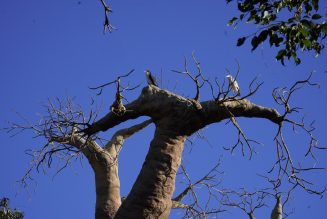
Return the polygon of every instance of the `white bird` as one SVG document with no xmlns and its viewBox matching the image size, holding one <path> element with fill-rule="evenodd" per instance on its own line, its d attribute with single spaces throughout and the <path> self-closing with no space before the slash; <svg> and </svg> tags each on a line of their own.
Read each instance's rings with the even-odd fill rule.
<svg viewBox="0 0 327 219">
<path fill-rule="evenodd" d="M 240 90 L 239 86 L 237 82 L 232 76 L 233 75 L 227 75 L 226 77 L 228 78 L 230 87 L 231 87 L 235 94 L 236 92 L 237 96 L 240 96 Z"/>
<path fill-rule="evenodd" d="M 151 85 L 158 86 L 156 82 L 156 81 L 155 77 L 151 74 L 150 70 L 147 70 L 145 71 L 148 85 Z"/>
</svg>

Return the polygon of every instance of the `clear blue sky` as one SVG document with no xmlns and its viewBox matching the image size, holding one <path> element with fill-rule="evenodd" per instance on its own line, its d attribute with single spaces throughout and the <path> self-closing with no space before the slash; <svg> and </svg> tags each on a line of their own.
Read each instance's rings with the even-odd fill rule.
<svg viewBox="0 0 327 219">
<path fill-rule="evenodd" d="M 32 122 L 37 122 L 44 111 L 43 105 L 49 98 L 75 96 L 75 102 L 81 104 L 87 113 L 91 97 L 95 97 L 98 104 L 102 104 L 101 116 L 105 114 L 113 100 L 114 88 L 105 89 L 103 95 L 98 97 L 87 87 L 98 85 L 112 80 L 119 74 L 136 69 L 129 81 L 134 84 L 145 83 L 144 70 L 149 68 L 159 77 L 162 70 L 162 86 L 183 95 L 192 97 L 195 93 L 192 83 L 182 76 L 174 74 L 169 70 L 182 68 L 184 56 L 190 58 L 193 50 L 201 63 L 204 74 L 211 78 L 217 76 L 220 81 L 224 79 L 227 68 L 233 72 L 237 69 L 235 58 L 239 61 L 241 68 L 239 79 L 240 86 L 245 88 L 256 75 L 264 84 L 260 92 L 250 99 L 258 104 L 275 107 L 270 91 L 276 86 L 289 86 L 293 81 L 304 78 L 310 71 L 315 70 L 314 80 L 321 84 L 320 89 L 303 89 L 294 99 L 294 103 L 304 108 L 302 112 L 309 120 L 316 120 L 317 130 L 315 134 L 323 147 L 327 143 L 326 128 L 327 120 L 326 115 L 327 73 L 327 58 L 325 50 L 317 59 L 313 53 L 299 53 L 303 63 L 297 67 L 288 61 L 285 68 L 274 59 L 276 50 L 270 48 L 268 44 L 262 44 L 255 52 L 251 53 L 249 43 L 240 48 L 235 47 L 237 38 L 255 29 L 254 25 L 243 25 L 235 30 L 226 26 L 227 21 L 236 14 L 235 5 L 226 6 L 224 1 L 153 1 L 147 0 L 139 1 L 131 0 L 110 2 L 114 12 L 111 16 L 112 22 L 118 29 L 111 34 L 102 34 L 103 10 L 99 1 L 91 0 L 36 0 L 22 1 L 0 0 L 0 7 L 0 92 L 0 127 L 7 127 L 7 121 L 23 122 L 14 112 L 19 112 Z M 0 132 L 1 141 L 0 166 L 1 175 L 0 186 L 0 197 L 9 197 L 13 206 L 24 211 L 27 219 L 45 219 L 94 218 L 95 194 L 93 174 L 86 160 L 77 162 L 54 177 L 55 170 L 49 170 L 46 174 L 34 173 L 36 185 L 33 181 L 27 189 L 20 187 L 16 181 L 20 179 L 29 166 L 29 157 L 23 152 L 27 149 L 40 147 L 44 141 L 31 138 L 32 133 L 24 133 L 12 139 L 5 132 Z M 268 170 L 275 158 L 273 138 L 277 128 L 267 121 L 252 119 L 240 119 L 240 124 L 250 138 L 254 138 L 265 145 L 256 147 L 257 153 L 250 162 L 241 156 L 239 151 L 232 155 L 221 147 L 232 145 L 236 139 L 236 130 L 229 124 L 222 123 L 213 125 L 202 130 L 209 142 L 195 138 L 193 147 L 186 145 L 183 162 L 190 172 L 191 177 L 195 180 L 212 167 L 218 158 L 222 157 L 224 173 L 222 187 L 237 189 L 244 186 L 251 191 L 259 187 L 265 182 L 257 177 L 255 173 L 263 173 Z M 122 195 L 128 194 L 141 166 L 154 130 L 153 125 L 127 140 L 120 158 L 120 171 Z M 302 191 L 297 191 L 288 205 L 287 211 L 295 210 L 289 218 L 326 218 L 326 199 L 308 195 Z M 308 141 L 300 133 L 287 132 L 287 140 L 294 155 L 302 161 L 303 149 Z M 318 186 L 326 186 L 327 178 L 325 173 L 316 173 L 309 176 Z M 220 218 L 247 218 L 238 210 L 233 208 L 230 212 L 222 214 Z M 257 212 L 256 218 L 269 218 L 271 209 L 263 208 Z M 327 166 L 326 154 L 319 152 L 317 166 Z M 128 100 L 133 100 L 141 91 L 127 94 Z M 203 100 L 210 98 L 210 90 L 204 90 L 202 96 Z M 321 7 L 324 11 L 327 5 L 325 1 L 321 1 Z M 136 122 L 132 121 L 118 127 L 126 127 Z M 113 134 L 113 129 L 104 134 L 108 137 Z M 177 191 L 184 187 L 177 183 Z M 170 218 L 180 218 L 175 213 Z"/>
</svg>

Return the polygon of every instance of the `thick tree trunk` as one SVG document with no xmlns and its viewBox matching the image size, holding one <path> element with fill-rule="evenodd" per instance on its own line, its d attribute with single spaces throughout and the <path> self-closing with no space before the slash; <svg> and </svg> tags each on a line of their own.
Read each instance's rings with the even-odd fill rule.
<svg viewBox="0 0 327 219">
<path fill-rule="evenodd" d="M 279 197 L 276 197 L 276 203 L 274 209 L 272 211 L 271 215 L 271 219 L 282 219 L 283 213 L 282 205 L 281 196 L 277 196 Z"/>
<path fill-rule="evenodd" d="M 244 99 L 233 99 L 199 102 L 182 97 L 154 86 L 148 86 L 143 89 L 140 97 L 136 100 L 126 105 L 126 112 L 120 116 L 110 112 L 102 118 L 87 128 L 82 131 L 86 134 L 91 135 L 100 131 L 105 131 L 125 121 L 142 116 L 150 116 L 156 125 L 156 131 L 140 173 L 131 191 L 118 210 L 114 218 L 168 218 L 172 205 L 171 199 L 175 186 L 175 179 L 178 168 L 180 164 L 184 141 L 186 137 L 191 135 L 198 130 L 210 124 L 234 117 L 250 117 L 265 118 L 275 123 L 279 124 L 283 119 L 275 109 L 260 106 Z"/>
<path fill-rule="evenodd" d="M 150 119 L 139 124 L 133 126 L 129 128 L 122 129 L 116 132 L 112 138 L 107 144 L 106 147 L 96 154 L 90 154 L 87 156 L 90 163 L 93 169 L 95 174 L 96 194 L 96 208 L 95 219 L 111 219 L 115 217 L 116 213 L 121 205 L 120 187 L 120 183 L 118 173 L 118 161 L 119 153 L 125 140 L 129 137 L 147 126 L 153 122 Z"/>
<path fill-rule="evenodd" d="M 99 146 L 95 141 L 89 140 L 88 141 L 81 135 L 77 134 L 73 132 L 70 136 L 58 137 L 51 139 L 59 143 L 63 143 L 71 145 L 77 148 L 85 155 L 94 171 L 95 176 L 96 192 L 96 204 L 95 219 L 113 219 L 117 211 L 121 204 L 120 189 L 120 184 L 118 174 L 118 165 L 116 161 L 117 153 L 115 145 L 117 137 L 116 137 L 111 141 L 109 143 L 111 147 L 104 149 Z M 119 143 L 118 145 L 119 149 L 121 146 Z"/>
<path fill-rule="evenodd" d="M 95 174 L 96 194 L 96 208 L 95 219 L 113 219 L 117 211 L 121 204 L 120 193 L 120 183 L 118 175 L 118 167 L 116 163 L 112 163 L 109 159 L 103 159 L 103 160 L 96 162 L 92 165 Z"/>
<path fill-rule="evenodd" d="M 154 138 L 151 143 L 149 150 L 139 175 L 130 193 L 124 201 L 119 209 L 115 218 L 168 218 L 172 205 L 171 200 L 174 190 L 176 173 L 181 162 L 181 156 L 186 136 L 180 135 L 169 130 L 158 127 L 157 126 Z"/>
</svg>

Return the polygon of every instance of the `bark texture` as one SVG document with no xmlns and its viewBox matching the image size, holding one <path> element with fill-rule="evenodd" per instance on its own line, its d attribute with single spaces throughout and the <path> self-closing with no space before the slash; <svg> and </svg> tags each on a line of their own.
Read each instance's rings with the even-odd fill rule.
<svg viewBox="0 0 327 219">
<path fill-rule="evenodd" d="M 95 218 L 98 219 L 105 219 L 105 218 L 109 219 L 113 218 L 121 204 L 120 191 L 120 183 L 118 175 L 118 165 L 109 155 L 104 153 L 103 156 L 97 157 L 96 160 L 90 162 L 95 174 L 96 196 L 96 205 Z"/>
<path fill-rule="evenodd" d="M 245 99 L 236 99 L 198 102 L 191 100 L 154 86 L 148 86 L 143 89 L 141 94 L 138 99 L 126 105 L 126 114 L 119 116 L 111 112 L 84 130 L 82 131 L 90 136 L 100 131 L 105 131 L 121 123 L 130 119 L 134 119 L 141 116 L 150 116 L 157 125 L 168 117 L 171 119 L 170 124 L 174 129 L 179 128 L 178 132 L 189 135 L 209 124 L 219 122 L 225 119 L 230 119 L 230 112 L 236 117 L 262 118 L 267 119 L 277 124 L 279 124 L 283 119 L 275 109 L 258 105 L 251 102 Z M 184 119 L 186 116 L 188 120 L 181 120 L 181 115 Z"/>
<path fill-rule="evenodd" d="M 190 135 L 209 124 L 219 122 L 232 117 L 254 117 L 267 119 L 278 124 L 283 120 L 278 112 L 274 109 L 257 105 L 245 99 L 234 99 L 199 102 L 185 98 L 151 85 L 144 88 L 138 99 L 126 105 L 126 112 L 122 115 L 117 115 L 111 112 L 82 132 L 91 135 L 100 131 L 105 131 L 127 120 L 136 118 L 140 116 L 150 116 L 156 126 L 156 129 L 154 137 L 150 145 L 149 150 L 137 179 L 126 199 L 124 200 L 115 217 L 116 218 L 168 218 L 172 204 L 171 200 L 175 186 L 175 177 L 180 164 L 185 138 Z"/>
<path fill-rule="evenodd" d="M 94 172 L 96 189 L 96 196 L 95 219 L 112 219 L 115 217 L 116 213 L 121 205 L 120 184 L 118 173 L 118 157 L 125 139 L 149 125 L 153 120 L 148 120 L 146 121 L 128 128 L 120 130 L 115 133 L 110 141 L 106 144 L 105 148 L 100 147 L 95 141 L 87 140 L 81 135 L 74 132 L 69 136 L 57 138 L 53 138 L 52 140 L 60 143 L 66 143 L 76 147 L 83 153 L 88 160 Z"/>
<path fill-rule="evenodd" d="M 124 201 L 121 207 L 117 213 L 116 218 L 168 218 L 172 204 L 171 199 L 174 191 L 176 174 L 181 161 L 181 155 L 183 148 L 183 144 L 187 136 L 181 136 L 175 133 L 157 127 L 154 138 L 151 143 L 149 150 L 144 163 L 135 183 L 130 193 Z"/>
<path fill-rule="evenodd" d="M 281 198 L 280 196 L 276 198 L 276 204 L 273 210 L 272 211 L 271 215 L 271 219 L 282 219 L 282 213 L 283 215 L 282 206 Z"/>
</svg>

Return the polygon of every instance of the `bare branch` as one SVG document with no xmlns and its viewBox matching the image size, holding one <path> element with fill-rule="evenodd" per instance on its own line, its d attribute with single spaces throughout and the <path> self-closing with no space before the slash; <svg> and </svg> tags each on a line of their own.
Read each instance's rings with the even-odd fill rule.
<svg viewBox="0 0 327 219">
<path fill-rule="evenodd" d="M 140 85 L 130 88 L 129 85 L 125 87 L 121 86 L 120 80 L 121 78 L 125 78 L 131 75 L 134 71 L 134 69 L 131 70 L 131 71 L 126 74 L 118 76 L 115 80 L 96 87 L 91 87 L 88 89 L 96 90 L 100 90 L 97 94 L 97 95 L 101 95 L 104 87 L 109 86 L 113 84 L 116 84 L 116 92 L 115 99 L 111 106 L 110 107 L 110 111 L 117 115 L 117 116 L 121 116 L 126 113 L 126 109 L 123 103 L 123 99 L 127 100 L 126 99 L 122 94 L 124 91 L 131 91 L 139 87 Z"/>
<path fill-rule="evenodd" d="M 302 88 L 306 85 L 313 86 L 318 86 L 318 84 L 311 82 L 312 71 L 305 80 L 301 80 L 297 81 L 288 89 L 286 87 L 282 88 L 275 88 L 273 91 L 273 97 L 276 103 L 284 108 L 284 112 L 282 115 L 282 120 L 279 125 L 276 136 L 274 138 L 276 145 L 277 160 L 269 172 L 272 173 L 275 169 L 277 172 L 277 177 L 276 181 L 281 181 L 285 177 L 292 186 L 289 191 L 293 191 L 295 188 L 299 187 L 303 189 L 307 192 L 311 194 L 315 194 L 321 196 L 324 194 L 325 188 L 319 190 L 315 190 L 311 188 L 313 184 L 307 180 L 303 178 L 302 174 L 303 172 L 319 170 L 325 170 L 325 168 L 317 167 L 301 167 L 301 164 L 298 166 L 294 163 L 291 152 L 283 134 L 284 126 L 284 122 L 292 125 L 295 132 L 295 128 L 299 128 L 304 131 L 307 135 L 309 139 L 309 146 L 305 156 L 307 156 L 310 154 L 313 159 L 316 159 L 313 153 L 313 149 L 325 149 L 322 147 L 318 147 L 318 140 L 314 137 L 313 132 L 315 129 L 312 122 L 309 127 L 305 123 L 303 117 L 300 122 L 298 122 L 288 118 L 290 114 L 294 113 L 294 112 L 298 113 L 300 109 L 299 107 L 292 107 L 290 103 L 295 92 Z"/>
<path fill-rule="evenodd" d="M 109 19 L 110 12 L 111 14 L 112 12 L 112 11 L 110 7 L 106 4 L 105 0 L 100 0 L 104 9 L 104 13 L 105 17 L 104 26 L 103 32 L 105 33 L 107 29 L 110 33 L 115 29 L 112 25 Z"/>
<path fill-rule="evenodd" d="M 260 143 L 254 140 L 248 139 L 238 123 L 236 119 L 233 114 L 229 111 L 227 107 L 226 108 L 230 116 L 230 120 L 234 126 L 235 126 L 238 131 L 238 139 L 235 145 L 229 148 L 223 148 L 226 150 L 230 150 L 232 154 L 233 153 L 234 149 L 241 145 L 242 153 L 243 156 L 245 156 L 244 148 L 244 144 L 240 137 L 242 137 L 246 144 L 248 148 L 250 153 L 249 156 L 249 160 L 251 160 L 253 152 L 255 152 L 252 147 L 250 143 L 251 142 L 258 144 L 260 144 Z"/>
<path fill-rule="evenodd" d="M 208 173 L 207 173 L 200 179 L 193 183 L 191 179 L 184 166 L 182 164 L 181 167 L 182 173 L 186 180 L 188 185 L 182 192 L 172 199 L 174 208 L 184 209 L 184 218 L 205 218 L 213 214 L 217 214 L 226 210 L 221 209 L 213 209 L 209 207 L 209 205 L 212 199 L 217 199 L 215 194 L 217 190 L 216 188 L 219 183 L 218 179 L 216 177 L 216 173 L 223 174 L 217 170 L 221 164 L 220 159 Z M 205 206 L 202 206 L 197 194 L 197 190 L 201 190 L 205 187 L 208 194 L 207 200 Z M 190 196 L 191 202 L 187 204 L 182 203 L 182 202 L 186 196 Z M 203 193 L 203 191 L 200 192 Z"/>
<path fill-rule="evenodd" d="M 235 207 L 239 209 L 249 216 L 250 219 L 254 219 L 254 214 L 256 210 L 268 206 L 265 204 L 265 200 L 269 195 L 270 194 L 263 191 L 248 192 L 243 188 L 242 187 L 239 191 L 227 190 L 223 190 L 222 192 L 223 196 L 221 201 L 222 205 L 229 207 Z"/>
<path fill-rule="evenodd" d="M 125 78 L 132 74 L 135 70 L 136 69 L 133 69 L 127 73 L 123 75 L 118 76 L 115 80 L 109 82 L 101 85 L 99 86 L 94 87 L 90 87 L 88 88 L 92 90 L 96 90 L 100 89 L 99 93 L 96 95 L 100 95 L 102 93 L 102 89 L 107 86 L 109 86 L 109 85 L 118 83 L 118 82 L 121 78 Z"/>
<path fill-rule="evenodd" d="M 201 109 L 201 105 L 197 102 L 200 100 L 200 90 L 206 82 L 211 88 L 213 93 L 213 87 L 209 80 L 204 77 L 202 71 L 200 64 L 200 62 L 196 59 L 195 54 L 196 53 L 192 52 L 192 59 L 196 67 L 197 72 L 198 73 L 194 74 L 188 69 L 188 65 L 187 60 L 188 59 L 184 58 L 184 71 L 175 70 L 171 70 L 174 72 L 179 74 L 183 74 L 190 78 L 194 83 L 196 88 L 196 94 L 194 98 L 191 100 L 195 100 L 193 102 L 197 107 L 197 108 Z"/>
</svg>

